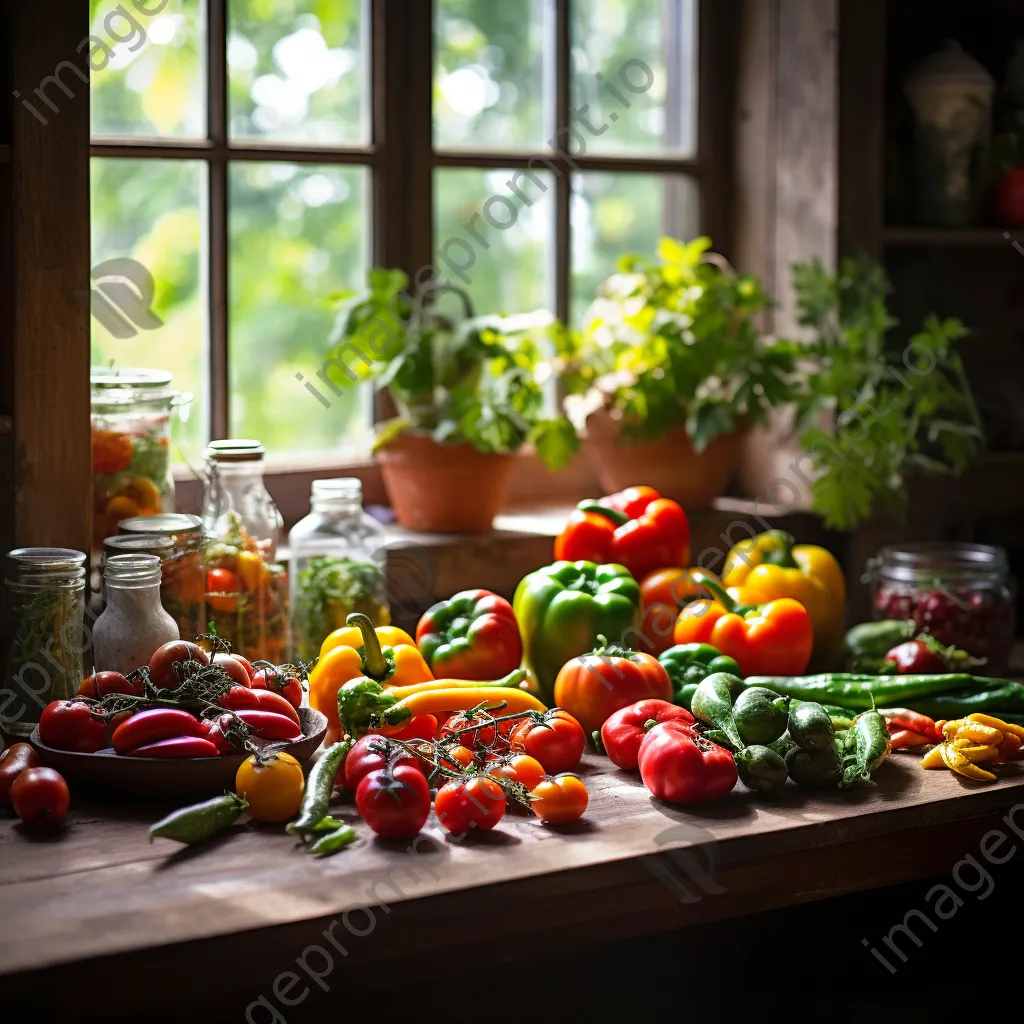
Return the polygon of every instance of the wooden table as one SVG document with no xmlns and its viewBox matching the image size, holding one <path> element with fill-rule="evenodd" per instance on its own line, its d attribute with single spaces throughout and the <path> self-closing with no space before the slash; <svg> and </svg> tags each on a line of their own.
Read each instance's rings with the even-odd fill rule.
<svg viewBox="0 0 1024 1024">
<path fill-rule="evenodd" d="M 277 1006 L 275 978 L 288 998 L 324 973 L 323 985 L 348 984 L 364 967 L 422 951 L 429 930 L 473 919 L 484 902 L 496 937 L 512 944 L 528 935 L 531 949 L 556 948 L 571 935 L 576 943 L 680 927 L 946 873 L 995 826 L 1019 840 L 1000 819 L 1024 798 L 1024 769 L 1009 765 L 998 784 L 970 784 L 945 771 L 923 772 L 915 756 L 895 754 L 877 774 L 877 787 L 856 792 L 811 794 L 791 786 L 774 801 L 752 795 L 740 785 L 724 801 L 696 812 L 656 802 L 635 778 L 589 755 L 582 772 L 592 793 L 589 813 L 576 825 L 550 828 L 531 818 L 508 815 L 495 832 L 452 842 L 433 817 L 417 843 L 380 841 L 359 825 L 360 839 L 344 852 L 322 861 L 303 854 L 280 829 L 242 824 L 203 850 L 184 850 L 166 841 L 149 844 L 145 828 L 155 816 L 132 806 L 75 802 L 69 826 L 58 839 L 34 839 L 11 819 L 0 822 L 0 992 L 28 992 L 56 1011 L 74 1001 L 75 981 L 104 976 L 116 965 L 119 985 L 105 997 L 109 1012 L 127 1012 L 144 991 L 147 1005 L 176 1006 L 207 964 L 229 959 L 246 965 L 242 976 L 217 990 L 241 1019 L 248 1001 L 262 996 Z M 443 931 L 447 951 L 470 959 L 483 953 L 471 927 Z M 354 807 L 341 801 L 335 813 L 355 821 Z M 301 976 L 299 983 L 279 979 L 289 968 Z M 1024 805 L 1015 820 L 1024 837 Z M 538 933 L 536 907 L 548 927 Z"/>
</svg>

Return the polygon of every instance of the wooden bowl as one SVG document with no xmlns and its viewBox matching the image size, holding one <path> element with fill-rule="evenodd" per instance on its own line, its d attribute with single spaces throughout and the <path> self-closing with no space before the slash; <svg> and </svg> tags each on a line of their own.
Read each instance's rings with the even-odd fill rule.
<svg viewBox="0 0 1024 1024">
<path fill-rule="evenodd" d="M 40 743 L 37 725 L 29 738 L 43 763 L 61 773 L 72 788 L 79 788 L 110 795 L 129 795 L 183 801 L 213 796 L 233 789 L 236 772 L 248 755 L 241 753 L 218 757 L 170 759 L 133 757 L 118 755 L 110 747 L 94 753 L 67 752 Z M 321 744 L 327 728 L 327 717 L 315 709 L 303 707 L 297 709 L 304 738 L 282 748 L 301 763 L 305 763 Z"/>
</svg>

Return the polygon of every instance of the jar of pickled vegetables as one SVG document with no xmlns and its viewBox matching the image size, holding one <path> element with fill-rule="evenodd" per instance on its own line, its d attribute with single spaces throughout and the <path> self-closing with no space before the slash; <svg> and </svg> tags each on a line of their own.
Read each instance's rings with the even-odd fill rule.
<svg viewBox="0 0 1024 1024">
<path fill-rule="evenodd" d="M 222 440 L 212 442 L 207 448 L 207 475 L 203 504 L 203 524 L 206 537 L 205 557 L 207 614 L 219 635 L 231 644 L 233 649 L 251 661 L 263 659 L 277 664 L 285 661 L 288 641 L 287 575 L 276 559 L 283 520 L 263 481 L 264 447 L 256 440 Z"/>
<path fill-rule="evenodd" d="M 119 522 L 118 527 L 121 536 L 104 541 L 104 546 L 113 541 L 123 542 L 129 540 L 144 541 L 164 534 L 171 542 L 170 548 L 149 552 L 161 555 L 161 602 L 177 624 L 182 638 L 191 639 L 207 631 L 203 523 L 199 516 L 181 513 L 163 513 L 152 516 L 133 517 Z"/>
<path fill-rule="evenodd" d="M 873 616 L 877 619 L 913 619 L 919 630 L 930 633 L 943 644 L 963 649 L 976 658 L 985 659 L 984 667 L 978 670 L 986 675 L 998 675 L 1007 666 L 1014 639 L 1015 587 L 1005 550 L 999 547 L 969 543 L 931 543 L 925 542 L 882 548 L 876 557 L 868 561 L 864 579 L 872 588 Z"/>
<path fill-rule="evenodd" d="M 26 736 L 30 734 L 42 711 L 50 701 L 68 698 L 76 694 L 84 676 L 83 655 L 91 644 L 91 634 L 84 628 L 86 553 L 71 549 L 55 548 L 23 548 L 8 552 L 6 582 L 10 609 L 11 643 L 7 653 L 3 686 L 0 692 L 0 728 L 9 735 Z"/>
<path fill-rule="evenodd" d="M 362 482 L 357 478 L 316 479 L 311 483 L 311 513 L 297 523 L 289 535 L 291 593 L 292 661 L 308 662 L 317 657 L 322 641 L 331 631 L 345 626 L 347 616 L 354 611 L 366 614 L 376 626 L 389 624 L 391 619 L 383 563 L 384 529 L 379 523 L 362 510 Z"/>
<path fill-rule="evenodd" d="M 170 444 L 172 412 L 178 408 L 183 417 L 193 396 L 171 390 L 171 374 L 159 370 L 94 368 L 91 372 L 92 435 L 94 524 L 93 529 L 93 551 L 99 554 L 104 538 L 117 533 L 117 521 L 130 517 L 174 510 Z"/>
</svg>

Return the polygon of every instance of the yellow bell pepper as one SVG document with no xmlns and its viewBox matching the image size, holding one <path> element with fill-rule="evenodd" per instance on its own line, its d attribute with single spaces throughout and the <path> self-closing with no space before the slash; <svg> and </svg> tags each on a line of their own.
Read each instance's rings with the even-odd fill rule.
<svg viewBox="0 0 1024 1024">
<path fill-rule="evenodd" d="M 795 545 L 793 536 L 783 531 L 771 530 L 737 543 L 728 554 L 721 580 L 733 598 L 743 605 L 761 605 L 782 598 L 793 598 L 804 606 L 812 621 L 814 636 L 813 650 L 809 671 L 822 671 L 837 668 L 843 644 L 846 592 L 844 575 L 834 556 L 821 546 Z"/>
<path fill-rule="evenodd" d="M 432 673 L 409 635 L 397 627 L 383 626 L 375 630 L 369 618 L 361 613 L 353 613 L 347 617 L 348 626 L 333 632 L 324 640 L 318 661 L 309 678 L 310 706 L 324 714 L 329 721 L 325 743 L 329 745 L 340 739 L 341 730 L 337 699 L 339 690 L 349 680 L 365 676 L 386 687 L 411 685 L 433 680 Z"/>
</svg>

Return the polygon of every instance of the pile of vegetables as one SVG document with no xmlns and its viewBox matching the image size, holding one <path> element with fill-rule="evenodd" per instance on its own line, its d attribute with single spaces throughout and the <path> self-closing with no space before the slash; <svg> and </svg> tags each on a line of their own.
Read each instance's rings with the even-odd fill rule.
<svg viewBox="0 0 1024 1024">
<path fill-rule="evenodd" d="M 54 769 L 42 766 L 38 754 L 29 743 L 14 743 L 0 754 L 0 807 L 9 805 L 24 824 L 32 828 L 49 829 L 57 827 L 64 821 L 70 805 L 70 794 L 64 778 Z"/>
</svg>

